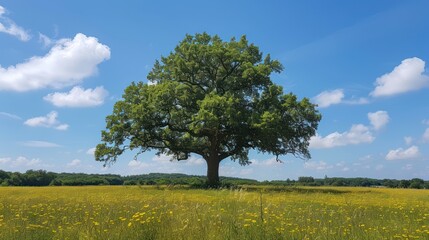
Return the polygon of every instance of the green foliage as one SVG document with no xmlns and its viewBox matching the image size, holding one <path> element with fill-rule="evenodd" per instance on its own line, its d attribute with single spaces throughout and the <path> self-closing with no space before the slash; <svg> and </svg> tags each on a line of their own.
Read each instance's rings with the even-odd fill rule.
<svg viewBox="0 0 429 240">
<path fill-rule="evenodd" d="M 0 181 L 3 180 L 1 183 L 3 186 L 45 186 L 49 185 L 52 180 L 56 177 L 54 173 L 45 171 L 46 170 L 28 170 L 27 172 L 23 174 L 24 173 L 15 172 L 11 173 L 3 171 L 1 171 L 1 176 Z"/>
<path fill-rule="evenodd" d="M 310 137 L 314 135 L 321 117 L 313 104 L 306 98 L 299 101 L 293 93 L 283 94 L 283 88 L 271 82 L 271 73 L 281 73 L 283 68 L 279 61 L 270 59 L 270 55 L 263 56 L 258 47 L 248 42 L 244 35 L 240 40 L 233 39 L 229 42 L 224 42 L 217 36 L 211 36 L 205 33 L 193 36 L 187 35 L 169 55 L 156 62 L 147 78 L 154 84 L 150 85 L 141 82 L 133 83 L 124 90 L 123 99 L 115 104 L 112 114 L 106 117 L 106 130 L 102 131 L 102 143 L 98 145 L 95 152 L 96 160 L 111 164 L 126 150 L 137 150 L 141 153 L 148 150 L 156 150 L 158 154 L 167 154 L 178 160 L 187 160 L 191 153 L 200 155 L 208 162 L 208 176 L 211 183 L 217 183 L 219 162 L 226 158 L 236 160 L 242 165 L 250 164 L 247 153 L 252 149 L 278 156 L 288 154 L 310 159 L 308 148 Z"/>
<path fill-rule="evenodd" d="M 9 172 L 0 170 L 1 175 L 7 177 L 2 179 L 1 186 L 75 186 L 102 185 L 178 185 L 189 186 L 192 188 L 214 188 L 215 186 L 208 184 L 205 176 L 189 175 L 177 173 L 155 173 L 127 176 L 123 176 L 112 174 L 95 174 L 73 173 L 59 173 L 47 172 L 43 170 L 29 170 L 25 173 L 13 172 Z M 295 180 L 285 179 L 287 180 L 280 180 L 264 181 L 260 182 L 256 180 L 231 177 L 221 177 L 217 187 L 227 188 L 245 186 L 247 187 L 252 185 L 257 187 L 264 186 L 272 186 L 276 187 L 281 186 L 342 186 L 365 187 L 413 188 L 418 189 L 424 188 L 429 190 L 429 182 L 422 179 L 416 178 L 409 180 L 383 179 L 383 180 L 367 178 L 336 178 L 338 177 L 320 179 L 307 176 L 303 176 Z"/>
<path fill-rule="evenodd" d="M 399 187 L 402 188 L 407 188 L 409 187 L 411 182 L 409 181 L 411 180 L 401 180 L 399 183 Z"/>
<path fill-rule="evenodd" d="M 23 177 L 23 181 L 24 181 L 23 185 L 30 186 L 44 186 L 48 185 L 52 182 L 51 181 L 55 179 L 55 175 L 51 172 L 47 172 L 44 170 L 28 170 Z"/>
<path fill-rule="evenodd" d="M 311 183 L 315 181 L 313 177 L 308 177 L 302 176 L 298 178 L 298 182 L 301 183 Z"/>
<path fill-rule="evenodd" d="M 5 179 L 7 179 L 11 176 L 10 175 L 8 172 L 1 170 L 0 170 L 0 182 Z"/>
<path fill-rule="evenodd" d="M 124 181 L 120 175 L 106 174 L 90 174 L 68 173 L 62 173 L 60 174 L 59 174 L 56 180 L 62 183 L 61 184 L 61 185 L 68 186 L 75 186 L 96 185 L 123 185 Z"/>
<path fill-rule="evenodd" d="M 49 186 L 62 186 L 62 182 L 61 181 L 57 179 L 53 179 L 49 184 Z"/>
</svg>

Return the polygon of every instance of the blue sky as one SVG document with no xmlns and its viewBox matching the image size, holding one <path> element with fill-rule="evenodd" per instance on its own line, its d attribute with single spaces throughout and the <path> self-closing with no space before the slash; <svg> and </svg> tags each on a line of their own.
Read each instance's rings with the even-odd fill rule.
<svg viewBox="0 0 429 240">
<path fill-rule="evenodd" d="M 125 175 L 155 172 L 175 172 L 205 175 L 207 166 L 197 154 L 185 162 L 170 162 L 167 156 L 156 157 L 153 152 L 144 153 L 134 160 L 134 153 L 123 154 L 116 163 L 107 168 L 93 158 L 93 148 L 100 142 L 100 133 L 105 127 L 105 116 L 111 113 L 115 101 L 121 98 L 124 89 L 133 81 L 147 81 L 146 77 L 156 59 L 168 54 L 186 34 L 205 32 L 218 35 L 225 40 L 245 35 L 264 52 L 281 61 L 285 68 L 284 72 L 272 76 L 272 80 L 300 97 L 307 97 L 318 104 L 323 117 L 316 136 L 312 138 L 310 148 L 312 159 L 306 162 L 291 156 L 282 157 L 283 163 L 277 163 L 272 156 L 251 152 L 252 165 L 243 167 L 234 162 L 223 160 L 219 174 L 264 180 L 295 178 L 301 176 L 328 177 L 360 177 L 408 179 L 417 177 L 429 180 L 429 68 L 426 64 L 429 60 L 429 1 L 397 1 L 393 0 L 367 1 L 151 1 L 47 1 L 0 0 L 0 169 L 11 171 L 25 171 L 29 169 L 42 169 L 59 172 L 115 173 Z"/>
</svg>

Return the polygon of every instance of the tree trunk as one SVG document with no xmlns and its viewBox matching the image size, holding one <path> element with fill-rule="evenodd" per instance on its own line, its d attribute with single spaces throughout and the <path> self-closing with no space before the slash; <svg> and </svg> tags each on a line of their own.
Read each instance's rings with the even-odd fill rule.
<svg viewBox="0 0 429 240">
<path fill-rule="evenodd" d="M 208 159 L 206 160 L 207 164 L 207 182 L 209 187 L 217 187 L 219 184 L 219 165 L 220 161 L 218 159 L 212 158 L 213 159 Z"/>
</svg>

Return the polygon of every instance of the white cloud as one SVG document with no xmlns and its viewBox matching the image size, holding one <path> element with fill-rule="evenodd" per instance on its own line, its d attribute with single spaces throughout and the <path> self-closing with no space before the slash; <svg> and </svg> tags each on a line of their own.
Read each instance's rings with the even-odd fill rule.
<svg viewBox="0 0 429 240">
<path fill-rule="evenodd" d="M 155 155 L 152 159 L 152 161 L 157 162 L 167 163 L 168 162 L 172 162 L 172 158 L 173 160 L 172 156 L 169 156 L 165 154 L 160 154 L 162 155 L 157 156 L 159 155 Z"/>
<path fill-rule="evenodd" d="M 369 118 L 371 125 L 375 128 L 373 129 L 378 130 L 385 126 L 389 121 L 389 116 L 387 112 L 385 111 L 379 111 L 372 113 L 368 113 L 368 120 Z"/>
<path fill-rule="evenodd" d="M 59 92 L 51 93 L 44 97 L 44 101 L 45 100 L 49 102 L 58 107 L 91 107 L 100 105 L 104 103 L 104 99 L 109 93 L 101 86 L 94 89 L 84 89 L 78 86 L 76 86 L 70 90 L 70 92 L 61 93 Z"/>
<path fill-rule="evenodd" d="M 323 170 L 332 169 L 333 167 L 333 165 L 330 165 L 323 161 L 314 162 L 310 161 L 304 163 L 304 167 L 309 169 L 318 170 Z"/>
<path fill-rule="evenodd" d="M 10 163 L 9 162 L 13 160 L 10 158 L 0 158 L 0 164 Z"/>
<path fill-rule="evenodd" d="M 27 41 L 31 38 L 27 31 L 25 30 L 21 27 L 17 25 L 10 19 L 4 16 L 6 12 L 6 9 L 0 5 L 0 32 L 2 32 L 13 36 L 16 37 L 22 41 Z"/>
<path fill-rule="evenodd" d="M 155 172 L 172 173 L 181 172 L 185 171 L 179 166 L 182 165 L 178 162 L 162 161 L 150 161 L 148 162 L 136 160 L 131 160 L 128 164 L 128 166 L 132 174 L 140 174 L 144 172 L 146 173 Z"/>
<path fill-rule="evenodd" d="M 423 136 L 423 140 L 425 141 L 429 141 L 429 128 L 427 128 L 424 133 Z"/>
<path fill-rule="evenodd" d="M 25 146 L 30 147 L 47 148 L 60 147 L 60 145 L 54 143 L 43 141 L 28 141 L 21 143 Z"/>
<path fill-rule="evenodd" d="M 55 41 L 50 38 L 47 36 L 41 33 L 39 33 L 39 42 L 41 42 L 45 47 L 49 47 L 55 44 Z"/>
<path fill-rule="evenodd" d="M 13 167 L 18 167 L 23 166 L 28 167 L 38 165 L 42 162 L 41 161 L 40 159 L 28 159 L 25 157 L 24 157 L 21 156 L 16 159 L 10 162 L 10 165 Z"/>
<path fill-rule="evenodd" d="M 16 115 L 9 113 L 4 112 L 0 112 L 0 116 L 4 116 L 15 120 L 22 120 L 22 118 Z"/>
<path fill-rule="evenodd" d="M 141 170 L 151 167 L 151 165 L 142 161 L 135 160 L 131 160 L 128 164 L 128 167 L 133 168 L 135 170 Z"/>
<path fill-rule="evenodd" d="M 425 62 L 416 57 L 403 60 L 400 65 L 396 66 L 392 72 L 385 74 L 377 79 L 375 84 L 376 86 L 373 92 L 370 93 L 371 96 L 376 97 L 387 96 L 413 91 L 418 90 L 425 87 L 429 86 L 429 76 L 424 74 L 425 68 Z"/>
<path fill-rule="evenodd" d="M 61 124 L 55 127 L 54 128 L 58 130 L 62 130 L 63 131 L 68 129 L 69 127 L 69 125 L 67 124 Z"/>
<path fill-rule="evenodd" d="M 313 98 L 313 100 L 320 108 L 328 107 L 331 105 L 338 104 L 342 102 L 342 100 L 344 97 L 343 89 L 337 89 L 335 90 L 329 91 L 325 91 Z"/>
<path fill-rule="evenodd" d="M 25 171 L 29 169 L 47 169 L 52 166 L 47 164 L 43 163 L 43 161 L 38 158 L 30 158 L 32 159 L 22 156 L 20 156 L 14 159 L 9 157 L 5 158 L 0 158 L 0 166 L 3 170 L 10 171 Z"/>
<path fill-rule="evenodd" d="M 404 137 L 404 142 L 405 140 L 406 145 L 411 145 L 413 141 L 413 138 L 408 136 L 409 137 Z M 428 133 L 429 135 L 429 132 Z"/>
<path fill-rule="evenodd" d="M 98 42 L 98 38 L 88 37 L 83 34 L 79 33 L 72 39 L 65 39 L 59 40 L 45 56 L 39 57 L 33 57 L 25 62 L 6 68 L 0 67 L 0 90 L 8 90 L 21 92 L 46 88 L 55 88 L 57 89 L 78 84 L 84 79 L 97 73 L 97 65 L 110 58 L 110 48 Z"/>
<path fill-rule="evenodd" d="M 206 163 L 204 159 L 202 158 L 196 158 L 198 157 L 190 156 L 192 157 L 188 158 L 188 160 L 185 160 L 186 165 L 202 165 Z"/>
<path fill-rule="evenodd" d="M 345 97 L 344 90 L 342 89 L 335 89 L 337 90 L 328 91 L 324 91 L 318 95 L 313 98 L 313 102 L 317 104 L 320 108 L 325 108 L 335 104 L 361 105 L 366 104 L 370 102 L 368 98 L 358 98 L 344 99 Z"/>
<path fill-rule="evenodd" d="M 226 164 L 221 164 L 219 168 L 219 172 L 220 176 L 226 176 L 237 177 L 240 173 L 242 169 L 243 171 L 243 167 L 241 166 Z"/>
<path fill-rule="evenodd" d="M 81 160 L 77 159 L 72 160 L 71 162 L 67 163 L 67 166 L 70 167 L 76 167 L 80 165 L 81 164 Z"/>
<path fill-rule="evenodd" d="M 139 165 L 143 162 L 135 160 L 131 160 L 128 164 L 129 167 L 136 167 L 141 166 Z"/>
<path fill-rule="evenodd" d="M 310 139 L 310 148 L 330 148 L 349 145 L 354 145 L 364 143 L 372 143 L 375 139 L 373 133 L 370 128 L 362 124 L 355 124 L 347 131 L 341 133 L 337 132 L 332 133 L 324 137 L 317 134 Z M 370 122 L 373 127 L 373 129 L 378 130 L 384 126 L 389 122 L 389 117 L 387 111 L 378 111 L 373 113 L 368 113 L 368 118 Z"/>
<path fill-rule="evenodd" d="M 29 119 L 24 122 L 25 125 L 32 127 L 40 127 L 53 128 L 59 130 L 67 130 L 69 126 L 66 124 L 62 124 L 57 120 L 58 114 L 56 111 L 52 111 L 45 116 L 42 116 Z"/>
<path fill-rule="evenodd" d="M 240 171 L 239 175 L 241 176 L 245 176 L 252 175 L 254 172 L 254 170 L 250 168 L 248 169 L 244 169 L 240 170 Z"/>
<path fill-rule="evenodd" d="M 94 155 L 95 153 L 96 148 L 94 147 L 95 148 L 91 148 L 86 151 L 86 154 L 90 155 Z"/>
<path fill-rule="evenodd" d="M 253 159 L 249 161 L 252 163 L 252 166 L 271 166 L 281 164 L 279 161 L 278 162 L 274 156 L 273 158 L 272 158 L 265 160 L 257 160 Z"/>
<path fill-rule="evenodd" d="M 369 128 L 361 124 L 351 126 L 350 130 L 342 133 L 336 132 L 330 134 L 325 137 L 319 135 L 313 136 L 310 140 L 310 148 L 331 148 L 340 146 L 344 146 L 353 144 L 370 143 L 375 139 L 369 129 Z"/>
<path fill-rule="evenodd" d="M 410 148 L 406 149 L 399 148 L 395 150 L 390 150 L 386 156 L 385 159 L 388 160 L 396 160 L 413 159 L 417 158 L 420 154 L 419 152 L 419 148 L 416 146 L 411 146 Z"/>
</svg>

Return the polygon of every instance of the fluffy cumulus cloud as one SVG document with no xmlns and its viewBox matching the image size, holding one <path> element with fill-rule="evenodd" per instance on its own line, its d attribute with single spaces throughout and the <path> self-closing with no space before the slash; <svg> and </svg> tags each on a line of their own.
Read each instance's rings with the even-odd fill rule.
<svg viewBox="0 0 429 240">
<path fill-rule="evenodd" d="M 4 164 L 8 163 L 13 159 L 9 158 L 0 158 L 0 164 Z"/>
<path fill-rule="evenodd" d="M 205 164 L 205 160 L 201 159 L 203 158 L 198 158 L 194 156 L 192 156 L 187 160 L 186 159 L 185 164 L 188 165 L 203 165 Z"/>
<path fill-rule="evenodd" d="M 29 159 L 25 157 L 18 157 L 17 159 L 11 162 L 11 166 L 15 167 L 20 166 L 24 166 L 28 167 L 40 165 L 41 161 L 40 159 Z"/>
<path fill-rule="evenodd" d="M 65 39 L 59 40 L 45 56 L 39 57 L 33 57 L 25 62 L 6 68 L 0 67 L 0 90 L 6 90 L 23 92 L 33 90 L 47 88 L 53 88 L 57 89 L 78 84 L 84 79 L 97 73 L 97 65 L 110 58 L 110 48 L 98 42 L 98 39 L 79 33 L 72 39 Z"/>
<path fill-rule="evenodd" d="M 15 168 L 18 167 L 31 167 L 40 166 L 42 160 L 33 158 L 34 159 L 29 159 L 25 157 L 21 156 L 20 156 L 15 159 L 9 158 L 0 158 L 0 165 L 4 164 L 8 166 L 9 167 Z"/>
<path fill-rule="evenodd" d="M 344 98 L 344 94 L 343 89 L 337 89 L 335 90 L 329 91 L 325 91 L 313 98 L 314 103 L 316 103 L 319 107 L 323 108 L 328 107 L 332 105 L 341 103 L 343 98 Z"/>
<path fill-rule="evenodd" d="M 91 148 L 86 151 L 86 154 L 90 155 L 94 155 L 95 153 L 96 148 L 94 147 L 95 148 Z"/>
<path fill-rule="evenodd" d="M 412 146 L 407 149 L 399 148 L 394 150 L 390 150 L 386 156 L 385 159 L 388 160 L 398 160 L 413 159 L 417 158 L 420 154 L 419 149 L 417 146 Z"/>
<path fill-rule="evenodd" d="M 142 161 L 135 160 L 131 160 L 128 164 L 128 168 L 129 167 L 135 170 L 144 170 L 152 166 L 152 165 L 149 164 Z"/>
<path fill-rule="evenodd" d="M 13 36 L 16 37 L 22 41 L 27 41 L 31 38 L 27 31 L 25 30 L 21 27 L 17 25 L 10 19 L 5 16 L 6 14 L 6 9 L 0 5 L 0 32 L 2 32 Z"/>
<path fill-rule="evenodd" d="M 318 96 L 313 97 L 312 101 L 316 104 L 321 108 L 325 108 L 336 104 L 360 105 L 361 105 L 370 103 L 368 102 L 370 101 L 366 98 L 357 98 L 345 99 L 344 89 L 334 89 L 336 90 L 329 91 L 325 91 L 321 92 Z"/>
<path fill-rule="evenodd" d="M 52 111 L 45 116 L 42 116 L 29 119 L 24 122 L 25 125 L 32 127 L 40 127 L 53 128 L 57 130 L 67 130 L 69 126 L 66 124 L 62 124 L 57 120 L 58 114 L 56 111 Z"/>
<path fill-rule="evenodd" d="M 378 97 L 394 95 L 412 91 L 417 90 L 429 86 L 429 76 L 424 74 L 425 68 L 425 62 L 416 57 L 403 60 L 400 65 L 396 66 L 392 72 L 385 74 L 377 79 L 375 84 L 376 86 L 373 92 L 369 94 L 374 97 Z"/>
<path fill-rule="evenodd" d="M 16 172 L 15 171 L 23 172 L 30 169 L 48 169 L 52 167 L 51 165 L 45 163 L 41 160 L 38 158 L 28 158 L 23 156 L 19 156 L 15 158 L 8 157 L 4 158 L 0 158 L 0 168 L 3 170 Z"/>
<path fill-rule="evenodd" d="M 376 130 L 378 130 L 382 128 L 388 123 L 390 118 L 389 117 L 388 113 L 385 111 L 379 111 L 372 113 L 368 113 L 368 118 L 371 124 L 374 128 Z"/>
<path fill-rule="evenodd" d="M 385 111 L 379 111 L 372 113 L 368 113 L 368 118 L 373 128 L 371 128 L 362 124 L 356 124 L 351 126 L 350 130 L 341 133 L 337 132 L 332 133 L 324 137 L 317 134 L 310 139 L 310 148 L 330 148 L 349 145 L 353 145 L 365 143 L 370 143 L 374 141 L 373 130 L 378 130 L 385 126 L 389 121 L 389 114 Z"/>
<path fill-rule="evenodd" d="M 57 92 L 49 94 L 43 98 L 47 101 L 58 107 L 89 107 L 98 106 L 104 103 L 104 99 L 108 96 L 108 92 L 101 86 L 94 89 L 88 88 L 90 89 L 84 89 L 81 87 L 77 86 L 73 88 L 68 92 Z"/>
<path fill-rule="evenodd" d="M 68 167 L 76 167 L 80 165 L 81 165 L 81 160 L 77 159 L 75 159 L 73 160 L 68 163 L 67 164 Z"/>
<path fill-rule="evenodd" d="M 319 135 L 313 136 L 310 140 L 310 148 L 330 148 L 342 146 L 359 144 L 364 143 L 369 143 L 373 142 L 375 138 L 368 127 L 361 124 L 357 124 L 352 126 L 349 131 L 341 132 L 343 133 L 335 132 L 323 137 Z"/>
</svg>

